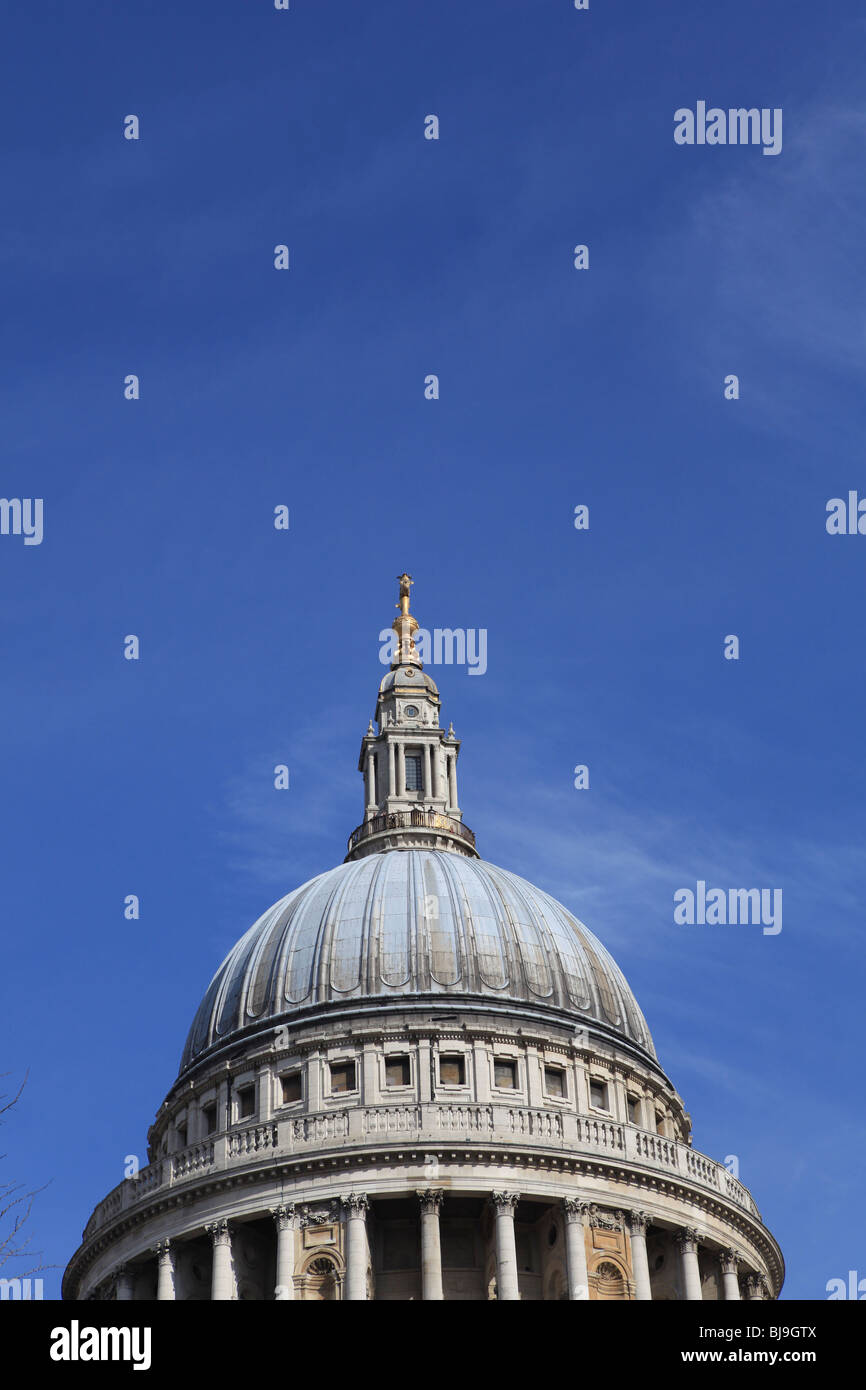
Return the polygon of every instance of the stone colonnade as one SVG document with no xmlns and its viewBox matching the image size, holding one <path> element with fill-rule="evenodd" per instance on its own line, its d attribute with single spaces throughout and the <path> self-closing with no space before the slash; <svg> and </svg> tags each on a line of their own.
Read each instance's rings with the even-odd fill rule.
<svg viewBox="0 0 866 1390">
<path fill-rule="evenodd" d="M 345 1272 L 341 1279 L 343 1300 L 362 1301 L 369 1299 L 367 1213 L 370 1206 L 366 1194 L 352 1193 L 343 1197 Z M 493 1220 L 496 1272 L 496 1298 L 507 1301 L 520 1300 L 515 1222 L 520 1193 L 494 1190 L 488 1198 Z M 421 1298 L 426 1301 L 440 1301 L 444 1299 L 440 1212 L 446 1195 L 443 1189 L 417 1190 L 420 1209 L 421 1259 Z M 585 1236 L 587 1222 L 595 1208 L 577 1198 L 563 1198 L 560 1203 L 564 1228 L 568 1300 L 586 1301 L 590 1298 Z M 269 1209 L 275 1225 L 276 1255 L 275 1301 L 290 1301 L 296 1297 L 294 1274 L 295 1207 L 288 1204 Z M 236 1297 L 232 1252 L 232 1226 L 225 1218 L 205 1226 L 213 1245 L 210 1301 L 228 1301 Z M 634 1296 L 637 1300 L 652 1301 L 646 1237 L 649 1218 L 641 1209 L 614 1214 L 629 1233 Z M 684 1226 L 672 1233 L 680 1261 L 681 1285 L 687 1301 L 702 1300 L 698 1231 Z M 157 1260 L 157 1300 L 173 1300 L 177 1296 L 174 1243 L 166 1238 L 151 1249 Z M 724 1300 L 739 1300 L 741 1296 L 738 1268 L 743 1259 L 733 1247 L 716 1250 Z M 128 1265 L 113 1272 L 115 1299 L 127 1301 L 135 1298 L 133 1269 Z M 763 1300 L 768 1293 L 762 1276 L 748 1271 L 744 1278 L 745 1296 L 751 1300 Z"/>
</svg>

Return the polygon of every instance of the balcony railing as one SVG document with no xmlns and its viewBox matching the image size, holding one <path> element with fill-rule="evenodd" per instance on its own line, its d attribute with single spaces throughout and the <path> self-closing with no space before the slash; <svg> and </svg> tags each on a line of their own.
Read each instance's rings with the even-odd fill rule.
<svg viewBox="0 0 866 1390">
<path fill-rule="evenodd" d="M 364 822 L 355 829 L 349 837 L 347 851 L 350 852 L 358 843 L 371 836 L 391 830 L 400 830 L 416 828 L 438 830 L 461 839 L 474 848 L 475 844 L 475 837 L 472 831 L 455 818 L 439 812 L 426 811 L 419 808 L 413 808 L 409 810 L 380 814 Z"/>
<path fill-rule="evenodd" d="M 299 1116 L 278 1116 L 268 1123 L 235 1129 L 156 1161 L 114 1189 L 95 1209 L 84 1232 L 85 1241 L 126 1211 L 151 1197 L 157 1189 L 191 1186 L 202 1176 L 295 1155 L 350 1148 L 391 1141 L 415 1143 L 435 1151 L 438 1142 L 501 1145 L 504 1150 L 525 1144 L 554 1149 L 562 1156 L 596 1155 L 680 1178 L 724 1196 L 758 1221 L 761 1216 L 748 1190 L 720 1164 L 680 1142 L 629 1125 L 563 1111 L 503 1105 L 433 1101 L 429 1103 L 391 1106 L 349 1107 Z"/>
</svg>

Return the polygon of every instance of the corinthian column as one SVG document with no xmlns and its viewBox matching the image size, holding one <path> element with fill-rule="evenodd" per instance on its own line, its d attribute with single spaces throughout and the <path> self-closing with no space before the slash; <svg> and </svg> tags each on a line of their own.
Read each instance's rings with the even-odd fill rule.
<svg viewBox="0 0 866 1390">
<path fill-rule="evenodd" d="M 675 1240 L 680 1250 L 686 1301 L 702 1301 L 702 1292 L 699 1267 L 698 1252 L 698 1234 L 693 1228 L 683 1228 L 675 1234 Z"/>
<path fill-rule="evenodd" d="M 430 1189 L 417 1192 L 421 1208 L 421 1256 L 422 1300 L 443 1300 L 443 1293 L 439 1211 L 444 1195 L 443 1190 Z"/>
<path fill-rule="evenodd" d="M 175 1297 L 175 1281 L 174 1260 L 170 1240 L 164 1240 L 153 1247 L 158 1259 L 157 1299 L 161 1301 L 173 1301 Z"/>
<path fill-rule="evenodd" d="M 589 1295 L 585 1240 L 585 1225 L 584 1218 L 587 1208 L 586 1204 L 576 1199 L 564 1198 L 561 1203 L 565 1221 L 566 1255 L 568 1294 L 570 1300 L 588 1301 Z"/>
<path fill-rule="evenodd" d="M 503 1300 L 520 1300 L 518 1280 L 514 1217 L 515 1209 L 519 1200 L 520 1193 L 492 1192 L 491 1201 L 495 1211 L 495 1233 L 498 1299 Z"/>
<path fill-rule="evenodd" d="M 290 1301 L 294 1299 L 294 1221 L 295 1209 L 293 1204 L 270 1209 L 275 1222 L 277 1235 L 276 1276 L 275 1301 Z"/>
<path fill-rule="evenodd" d="M 375 755 L 372 749 L 368 749 L 366 761 L 366 811 L 372 814 L 376 808 L 376 796 Z"/>
<path fill-rule="evenodd" d="M 115 1272 L 115 1295 L 116 1301 L 132 1301 L 134 1297 L 134 1283 L 131 1271 L 126 1267 L 120 1267 Z"/>
<path fill-rule="evenodd" d="M 368 1203 L 366 1195 L 353 1193 L 341 1199 L 346 1211 L 346 1271 L 345 1298 L 349 1301 L 362 1301 L 367 1299 L 367 1255 L 366 1214 Z"/>
<path fill-rule="evenodd" d="M 719 1252 L 719 1258 L 722 1275 L 725 1301 L 732 1300 L 740 1300 L 740 1294 L 738 1278 L 738 1255 L 734 1249 L 727 1249 Z"/>
<path fill-rule="evenodd" d="M 211 1301 L 231 1301 L 233 1297 L 233 1279 L 231 1237 L 228 1221 L 223 1220 L 207 1225 L 206 1230 L 212 1235 L 213 1245 L 212 1283 Z"/>
<path fill-rule="evenodd" d="M 642 1211 L 632 1211 L 627 1214 L 631 1243 L 632 1268 L 634 1276 L 636 1299 L 640 1301 L 652 1301 L 652 1295 L 646 1245 L 646 1232 L 648 1221 L 646 1213 Z"/>
</svg>

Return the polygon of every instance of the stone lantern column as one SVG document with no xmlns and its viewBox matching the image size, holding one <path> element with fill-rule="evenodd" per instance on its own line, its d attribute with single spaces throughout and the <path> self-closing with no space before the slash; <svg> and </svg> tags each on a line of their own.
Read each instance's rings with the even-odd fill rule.
<svg viewBox="0 0 866 1390">
<path fill-rule="evenodd" d="M 170 1240 L 165 1240 L 152 1247 L 158 1258 L 157 1300 L 162 1301 L 173 1301 L 175 1297 L 175 1279 L 174 1260 Z"/>
<path fill-rule="evenodd" d="M 367 1299 L 367 1253 L 366 1212 L 368 1208 L 368 1200 L 366 1195 L 352 1193 L 341 1199 L 346 1212 L 346 1269 L 345 1298 L 349 1301 L 363 1301 Z"/>
<path fill-rule="evenodd" d="M 652 1296 L 646 1244 L 646 1232 L 648 1221 L 646 1212 L 634 1210 L 628 1213 L 627 1218 L 630 1232 L 632 1265 L 635 1283 L 636 1300 L 641 1301 L 652 1301 Z"/>
<path fill-rule="evenodd" d="M 495 1233 L 498 1299 L 518 1301 L 520 1297 L 518 1281 L 517 1260 L 514 1221 L 515 1210 L 521 1194 L 502 1192 L 492 1192 L 491 1201 L 495 1210 Z"/>
<path fill-rule="evenodd" d="M 576 1199 L 564 1198 L 561 1203 L 565 1221 L 566 1257 L 568 1288 L 569 1300 L 588 1301 L 589 1295 L 585 1240 L 585 1220 L 586 1204 Z"/>
<path fill-rule="evenodd" d="M 443 1291 L 439 1210 L 445 1193 L 440 1189 L 429 1189 L 417 1192 L 421 1207 L 421 1256 L 422 1300 L 443 1300 Z"/>
<path fill-rule="evenodd" d="M 722 1275 L 725 1301 L 732 1300 L 740 1300 L 740 1294 L 738 1278 L 738 1258 L 737 1253 L 734 1249 L 730 1248 L 719 1252 L 719 1258 Z"/>
<path fill-rule="evenodd" d="M 698 1234 L 693 1228 L 683 1228 L 675 1234 L 675 1240 L 680 1251 L 686 1300 L 691 1301 L 702 1301 L 702 1292 L 698 1256 Z"/>
<path fill-rule="evenodd" d="M 290 1204 L 271 1209 L 271 1214 L 274 1219 L 277 1233 L 276 1275 L 275 1301 L 294 1301 L 294 1256 L 295 1206 Z"/>
<path fill-rule="evenodd" d="M 233 1278 L 231 1234 L 227 1219 L 207 1225 L 206 1230 L 212 1235 L 213 1245 L 212 1285 L 211 1301 L 233 1301 Z"/>
</svg>

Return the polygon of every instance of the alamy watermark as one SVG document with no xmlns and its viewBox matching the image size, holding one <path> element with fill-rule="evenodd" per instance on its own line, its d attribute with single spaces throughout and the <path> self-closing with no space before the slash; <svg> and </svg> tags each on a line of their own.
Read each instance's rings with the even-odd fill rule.
<svg viewBox="0 0 866 1390">
<path fill-rule="evenodd" d="M 25 1301 L 44 1300 L 43 1279 L 33 1279 L 29 1278 L 0 1278 L 0 1301 L 15 1300 Z"/>
<path fill-rule="evenodd" d="M 487 629 L 435 629 L 431 631 L 419 627 L 413 634 L 413 640 L 420 661 L 426 665 L 467 665 L 469 675 L 483 675 L 487 669 Z M 399 637 L 391 628 L 379 632 L 379 660 L 384 665 L 389 666 L 399 659 Z"/>
<path fill-rule="evenodd" d="M 680 145 L 763 145 L 763 155 L 778 155 L 782 149 L 782 108 L 708 108 L 706 101 L 698 100 L 694 112 L 689 108 L 678 108 L 674 114 L 674 142 Z"/>
<path fill-rule="evenodd" d="M 0 498 L 0 535 L 24 536 L 24 545 L 38 545 L 42 543 L 43 535 L 43 498 Z"/>
<path fill-rule="evenodd" d="M 684 888 L 674 891 L 674 923 L 690 925 L 762 925 L 764 935 L 777 935 L 782 929 L 782 889 L 728 889 L 712 888 L 708 890 L 705 881 L 699 880 L 695 890 Z"/>
</svg>

